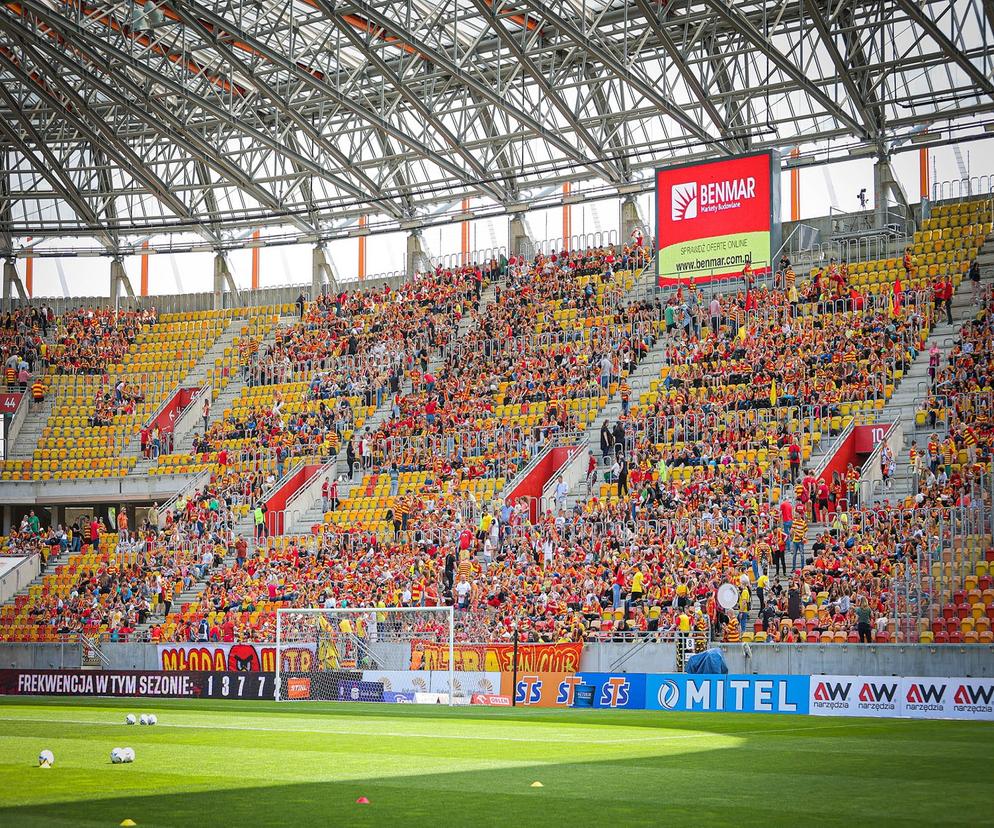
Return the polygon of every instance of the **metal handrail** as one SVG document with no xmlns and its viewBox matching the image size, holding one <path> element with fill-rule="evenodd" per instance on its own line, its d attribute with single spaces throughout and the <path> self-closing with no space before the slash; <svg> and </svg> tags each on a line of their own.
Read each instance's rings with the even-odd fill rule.
<svg viewBox="0 0 994 828">
<path fill-rule="evenodd" d="M 820 464 L 816 468 L 813 473 L 815 478 L 820 478 L 835 455 L 855 429 L 855 421 L 853 420 L 846 426 L 832 442 L 826 451 Z"/>
<path fill-rule="evenodd" d="M 79 637 L 82 653 L 85 658 L 87 650 L 96 658 L 102 669 L 107 669 L 110 665 L 109 657 L 102 651 L 95 640 L 80 631 Z"/>
<path fill-rule="evenodd" d="M 166 522 L 166 514 L 171 511 L 175 512 L 177 503 L 182 499 L 188 497 L 193 492 L 198 491 L 209 483 L 212 476 L 212 472 L 210 468 L 205 468 L 190 480 L 167 502 L 159 509 L 158 517 L 160 528 L 164 527 Z"/>
</svg>

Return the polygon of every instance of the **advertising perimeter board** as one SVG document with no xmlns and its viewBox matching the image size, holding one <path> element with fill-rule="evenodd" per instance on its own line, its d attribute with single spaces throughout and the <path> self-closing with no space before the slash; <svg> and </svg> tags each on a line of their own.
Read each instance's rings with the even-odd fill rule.
<svg viewBox="0 0 994 828">
<path fill-rule="evenodd" d="M 767 273 L 773 264 L 771 260 L 780 243 L 780 165 L 778 153 L 769 151 L 708 161 L 670 166 L 656 170 L 656 234 L 658 249 L 658 276 L 660 285 L 717 280 L 741 276 L 748 262 L 755 275 Z"/>
</svg>

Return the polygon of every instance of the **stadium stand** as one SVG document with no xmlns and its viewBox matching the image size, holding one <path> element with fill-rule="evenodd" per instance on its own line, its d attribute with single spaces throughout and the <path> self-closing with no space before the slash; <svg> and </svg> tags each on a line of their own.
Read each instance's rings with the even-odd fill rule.
<svg viewBox="0 0 994 828">
<path fill-rule="evenodd" d="M 3 542 L 6 552 L 51 548 L 43 580 L 2 609 L 3 638 L 39 640 L 80 633 L 104 639 L 264 640 L 272 637 L 277 607 L 455 602 L 460 639 L 508 639 L 515 628 L 529 641 L 620 640 L 676 630 L 706 639 L 837 643 L 863 640 L 990 641 L 994 607 L 990 550 L 983 528 L 955 515 L 973 502 L 990 507 L 990 288 L 968 297 L 981 301 L 961 328 L 949 323 L 966 294 L 944 303 L 946 285 L 955 292 L 991 232 L 990 201 L 937 205 L 900 257 L 828 264 L 797 274 L 788 262 L 770 282 L 646 290 L 650 253 L 641 246 L 563 251 L 423 274 L 392 290 L 356 290 L 322 298 L 294 319 L 240 310 L 182 318 L 101 317 L 104 337 L 83 337 L 86 347 L 118 359 L 107 374 L 124 381 L 121 394 L 95 400 L 107 383 L 84 372 L 92 356 L 59 357 L 48 365 L 53 414 L 33 457 L 3 466 L 6 479 L 120 474 L 135 466 L 135 456 L 118 457 L 165 395 L 190 373 L 233 320 L 252 319 L 243 337 L 206 361 L 217 406 L 202 427 L 178 438 L 177 450 L 142 461 L 141 474 L 202 473 L 198 489 L 166 506 L 135 534 L 102 534 L 99 553 L 73 548 L 82 533 L 22 525 Z M 872 490 L 856 470 L 820 485 L 815 473 L 851 426 L 888 422 L 911 405 L 917 441 L 906 459 L 884 461 L 884 482 Z M 255 529 L 254 511 L 292 467 L 338 462 L 315 512 L 285 517 L 277 534 Z M 505 497 L 535 458 L 558 445 L 586 445 L 584 474 L 549 504 Z M 714 598 L 721 583 L 738 585 L 740 606 L 724 612 Z M 64 455 L 69 437 L 85 441 L 83 457 Z M 127 388 L 152 396 L 128 410 Z M 196 349 L 168 349 L 197 330 Z M 916 385 L 931 367 L 924 395 Z"/>
</svg>

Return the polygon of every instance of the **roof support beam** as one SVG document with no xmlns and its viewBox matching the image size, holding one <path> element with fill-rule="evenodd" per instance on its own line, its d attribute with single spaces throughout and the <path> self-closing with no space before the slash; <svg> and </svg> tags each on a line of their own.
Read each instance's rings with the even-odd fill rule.
<svg viewBox="0 0 994 828">
<path fill-rule="evenodd" d="M 499 165 L 501 178 L 505 186 L 509 202 L 518 199 L 519 190 L 514 160 L 514 151 L 512 143 L 499 133 L 494 120 L 494 115 L 490 108 L 484 105 L 482 99 L 472 89 L 468 89 L 467 93 L 477 106 L 477 116 L 488 139 L 493 152 L 493 161 Z"/>
<path fill-rule="evenodd" d="M 464 84 L 482 98 L 508 114 L 517 121 L 533 130 L 536 134 L 556 147 L 576 163 L 586 168 L 599 177 L 610 181 L 612 174 L 603 163 L 593 160 L 566 141 L 557 133 L 546 127 L 529 114 L 507 103 L 492 87 L 480 82 L 453 62 L 444 52 L 438 50 L 406 31 L 371 7 L 362 5 L 363 14 L 382 28 L 405 41 L 460 83 Z M 353 6 L 361 5 L 354 1 Z"/>
<path fill-rule="evenodd" d="M 340 178 L 335 179 L 337 185 L 351 192 L 358 198 L 365 201 L 379 200 L 381 209 L 396 218 L 402 217 L 402 211 L 391 202 L 378 196 L 377 184 L 361 171 L 355 168 L 353 162 L 337 147 L 327 140 L 280 95 L 254 72 L 251 67 L 220 39 L 212 28 L 177 4 L 176 10 L 171 12 L 180 21 L 214 41 L 214 47 L 226 55 L 229 61 L 252 79 L 259 91 L 269 99 L 284 117 L 291 122 L 305 135 L 352 174 L 362 185 L 363 189 L 354 186 Z M 316 224 L 312 230 L 318 229 Z"/>
<path fill-rule="evenodd" d="M 273 210 L 284 211 L 273 195 L 255 184 L 241 169 L 200 140 L 196 132 L 180 121 L 155 98 L 149 95 L 126 75 L 113 73 L 111 60 L 119 55 L 130 66 L 145 75 L 152 82 L 174 87 L 173 92 L 187 96 L 190 91 L 176 85 L 163 75 L 155 72 L 145 65 L 115 51 L 113 47 L 94 37 L 92 33 L 77 27 L 60 17 L 48 20 L 43 13 L 39 16 L 52 31 L 62 30 L 62 36 L 56 36 L 56 42 L 73 42 L 73 55 L 83 55 L 89 65 L 97 68 L 114 81 L 112 85 L 90 74 L 88 79 L 110 98 L 170 140 L 174 134 L 184 135 L 187 148 L 196 156 L 206 161 L 233 186 L 242 189 L 255 200 Z M 197 104 L 208 109 L 236 129 L 289 156 L 290 152 L 284 143 L 234 120 L 223 110 L 202 99 L 198 99 Z M 363 200 L 370 198 L 368 194 L 325 172 L 310 160 L 301 155 L 294 159 Z M 47 54 L 78 72 L 83 71 L 70 57 L 44 40 L 36 39 L 37 45 Z M 288 217 L 304 232 L 314 232 L 314 228 Z M 120 94 L 122 88 L 130 91 L 134 101 Z M 99 50 L 110 52 L 106 57 Z M 34 0 L 22 0 L 29 5 Z"/>
<path fill-rule="evenodd" d="M 369 48 L 352 26 L 346 24 L 334 11 L 333 7 L 325 0 L 312 0 L 332 23 L 367 60 L 379 69 L 381 73 L 408 103 L 463 160 L 478 178 L 481 188 L 497 201 L 507 200 L 507 194 L 502 188 L 495 186 L 487 180 L 490 175 L 473 155 L 462 147 L 459 140 L 442 122 L 422 99 L 411 91 L 400 76 L 394 72 L 375 50 Z"/>
<path fill-rule="evenodd" d="M 113 241 L 106 231 L 103 224 L 77 187 L 61 162 L 57 159 L 45 140 L 37 131 L 19 104 L 4 85 L 0 83 L 0 98 L 18 120 L 22 128 L 36 149 L 28 145 L 6 119 L 0 118 L 0 130 L 7 135 L 15 146 L 31 161 L 32 165 L 66 201 L 72 208 L 80 219 L 97 232 L 98 237 L 108 250 L 113 250 Z M 7 56 L 0 52 L 0 64 L 11 65 Z M 43 95 L 47 94 L 43 88 L 37 93 Z"/>
<path fill-rule="evenodd" d="M 609 168 L 608 179 L 615 183 L 621 183 L 625 177 L 617 164 L 603 159 L 603 149 L 582 124 L 577 117 L 518 43 L 516 37 L 503 26 L 502 20 L 494 11 L 490 3 L 485 0 L 471 0 L 481 15 L 506 47 L 510 51 L 547 98 L 552 106 L 560 113 L 579 140 L 587 147 L 593 157 Z"/>
<path fill-rule="evenodd" d="M 660 93 L 656 86 L 645 80 L 623 65 L 615 56 L 578 30 L 572 23 L 555 12 L 549 7 L 534 0 L 524 0 L 525 4 L 531 7 L 570 39 L 579 47 L 588 51 L 593 55 L 619 79 L 638 92 L 708 146 L 714 146 L 720 151 L 726 154 L 733 154 L 738 148 L 731 148 L 722 142 L 716 142 L 714 137 L 699 125 L 671 100 Z M 479 4 L 481 0 L 473 0 Z"/>
<path fill-rule="evenodd" d="M 61 73 L 39 55 L 38 50 L 15 30 L 9 20 L 0 15 L 0 27 L 21 43 L 22 49 L 44 73 L 53 87 L 57 87 L 64 100 L 57 103 L 61 106 L 63 118 L 72 124 L 93 145 L 100 145 L 108 155 L 114 157 L 119 166 L 147 187 L 161 203 L 181 218 L 196 223 L 196 219 L 188 208 L 155 173 L 148 169 L 144 162 L 115 132 L 103 119 L 94 116 L 86 102 L 62 77 Z M 31 79 L 22 68 L 0 54 L 0 59 L 25 85 L 31 85 Z"/>
<path fill-rule="evenodd" d="M 772 46 L 766 38 L 739 12 L 722 0 L 704 0 L 715 15 L 736 30 L 755 48 L 768 57 L 770 61 L 789 77 L 811 97 L 821 105 L 829 115 L 850 128 L 858 135 L 868 138 L 862 125 L 842 109 L 821 89 L 806 77 L 803 71 Z"/>
<path fill-rule="evenodd" d="M 688 66 L 678 46 L 664 26 L 660 22 L 656 12 L 647 0 L 636 0 L 636 4 L 655 35 L 667 52 L 690 91 L 694 94 L 715 126 L 723 137 L 738 144 L 738 149 L 743 150 L 747 148 L 730 135 L 731 131 L 729 124 L 710 99 L 708 92 L 704 88 L 697 75 Z"/>
<path fill-rule="evenodd" d="M 913 21 L 919 25 L 943 50 L 956 64 L 960 66 L 983 93 L 988 96 L 994 98 L 994 84 L 950 39 L 923 10 L 920 5 L 912 0 L 896 0 Z M 953 8 L 950 3 L 947 9 Z"/>
<path fill-rule="evenodd" d="M 836 73 L 841 80 L 854 107 L 861 117 L 867 135 L 875 139 L 879 132 L 873 113 L 869 110 L 853 79 L 850 69 L 840 52 L 828 24 L 822 15 L 818 0 L 805 0 L 811 20 L 816 29 L 834 64 Z"/>
<path fill-rule="evenodd" d="M 316 91 L 328 96 L 338 104 L 372 126 L 383 130 L 414 151 L 468 184 L 474 183 L 467 172 L 424 143 L 363 106 L 344 94 L 333 84 L 303 69 L 287 58 L 239 27 L 200 4 L 189 0 L 169 0 L 173 8 L 185 7 L 193 15 L 206 21 L 248 45 L 268 61 L 281 68 Z"/>
</svg>

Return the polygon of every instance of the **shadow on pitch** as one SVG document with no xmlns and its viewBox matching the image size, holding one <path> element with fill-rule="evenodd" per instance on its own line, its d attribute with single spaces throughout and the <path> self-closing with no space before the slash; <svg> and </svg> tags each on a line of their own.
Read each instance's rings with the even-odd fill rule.
<svg viewBox="0 0 994 828">
<path fill-rule="evenodd" d="M 648 757 L 616 762 L 533 765 L 508 769 L 388 777 L 372 779 L 251 787 L 198 792 L 138 795 L 6 808 L 0 807 L 0 826 L 116 826 L 130 818 L 141 828 L 148 826 L 273 826 L 348 825 L 432 826 L 588 825 L 601 821 L 599 815 L 612 825 L 638 825 L 691 819 L 695 811 L 690 802 L 668 805 L 663 813 L 656 802 L 649 817 L 645 796 L 633 792 L 643 785 L 665 786 L 667 771 L 681 764 L 681 753 L 662 757 Z M 369 805 L 356 804 L 360 796 L 369 799 Z M 531 787 L 535 780 L 542 780 L 542 788 Z M 636 765 L 640 779 L 631 776 Z"/>
</svg>

